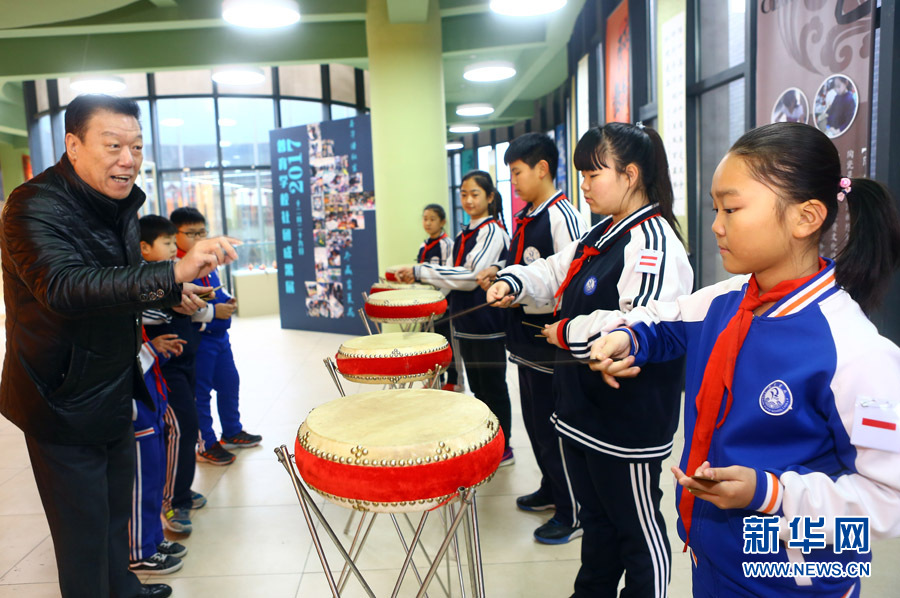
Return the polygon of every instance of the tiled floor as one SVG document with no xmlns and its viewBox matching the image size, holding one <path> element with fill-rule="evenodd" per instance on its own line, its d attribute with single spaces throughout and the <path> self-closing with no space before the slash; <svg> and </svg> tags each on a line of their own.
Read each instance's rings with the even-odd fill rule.
<svg viewBox="0 0 900 598">
<path fill-rule="evenodd" d="M 321 362 L 324 356 L 333 355 L 345 336 L 281 330 L 277 318 L 236 319 L 231 334 L 237 362 L 242 378 L 242 409 L 245 428 L 266 438 L 260 447 L 241 451 L 235 463 L 227 467 L 199 464 L 194 488 L 208 496 L 210 504 L 195 513 L 193 535 L 177 539 L 190 548 L 182 571 L 152 580 L 171 584 L 179 598 L 259 597 L 322 598 L 330 595 L 288 477 L 272 450 L 283 443 L 291 447 L 297 427 L 312 407 L 338 396 Z M 547 547 L 533 542 L 531 532 L 546 519 L 546 515 L 518 512 L 513 498 L 535 489 L 537 473 L 516 403 L 517 389 L 514 365 L 508 371 L 514 416 L 512 444 L 516 451 L 516 464 L 499 470 L 494 479 L 477 493 L 487 594 L 493 598 L 569 597 L 579 562 L 580 540 L 564 546 Z M 59 596 L 51 541 L 30 469 L 22 434 L 4 418 L 0 422 L 0 597 L 53 598 Z M 390 595 L 401 559 L 396 534 L 388 518 L 382 515 L 375 523 L 360 565 L 378 597 Z M 900 581 L 900 540 L 876 544 L 872 578 L 863 583 L 863 596 L 896 596 Z M 690 564 L 674 532 L 675 511 L 668 485 L 663 501 L 673 552 L 672 598 L 690 597 Z M 323 509 L 340 533 L 348 512 L 328 504 Z M 400 595 L 415 595 L 411 573 Z M 353 579 L 345 596 L 364 596 Z M 374 389 L 344 382 L 348 393 Z M 332 567 L 338 562 L 335 550 L 327 550 Z M 433 584 L 429 595 L 441 596 L 439 587 Z"/>
</svg>

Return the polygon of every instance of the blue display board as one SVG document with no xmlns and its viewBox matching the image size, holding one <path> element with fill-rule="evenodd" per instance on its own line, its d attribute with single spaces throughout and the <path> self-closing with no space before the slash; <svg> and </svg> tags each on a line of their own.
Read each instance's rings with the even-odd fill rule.
<svg viewBox="0 0 900 598">
<path fill-rule="evenodd" d="M 363 335 L 365 330 L 356 310 L 363 309 L 361 293 L 367 290 L 366 285 L 378 279 L 370 116 L 364 115 L 352 118 L 271 131 L 270 136 L 275 214 L 274 222 L 278 262 L 278 277 L 281 324 L 283 328 Z"/>
</svg>

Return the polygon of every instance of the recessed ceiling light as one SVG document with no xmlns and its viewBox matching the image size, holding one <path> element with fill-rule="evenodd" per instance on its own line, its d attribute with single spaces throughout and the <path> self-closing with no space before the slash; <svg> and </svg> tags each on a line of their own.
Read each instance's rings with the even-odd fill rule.
<svg viewBox="0 0 900 598">
<path fill-rule="evenodd" d="M 494 108 L 490 104 L 482 103 L 472 103 L 468 104 L 462 104 L 457 106 L 456 110 L 456 114 L 460 116 L 483 116 L 491 114 L 494 112 Z"/>
<path fill-rule="evenodd" d="M 127 87 L 123 78 L 115 75 L 85 75 L 73 78 L 70 84 L 72 89 L 80 93 L 112 94 L 122 91 Z"/>
<path fill-rule="evenodd" d="M 254 85 L 261 83 L 265 80 L 265 76 L 264 72 L 260 67 L 246 66 L 239 66 L 235 67 L 223 67 L 214 69 L 211 78 L 217 83 L 223 85 L 241 86 Z"/>
<path fill-rule="evenodd" d="M 490 8 L 493 12 L 504 15 L 513 16 L 533 16 L 551 13 L 560 9 L 566 5 L 566 0 L 491 0 L 490 4 Z"/>
<path fill-rule="evenodd" d="M 453 151 L 461 149 L 463 149 L 464 145 L 463 143 L 459 142 L 450 142 L 446 143 L 445 148 L 448 151 Z"/>
<path fill-rule="evenodd" d="M 464 73 L 464 79 L 475 82 L 491 82 L 504 80 L 515 76 L 516 70 L 512 62 L 505 61 L 492 61 L 473 64 L 466 67 Z"/>
<path fill-rule="evenodd" d="M 475 133 L 481 130 L 478 125 L 467 125 L 463 124 L 461 125 L 454 125 L 449 127 L 449 132 L 459 134 L 466 134 Z"/>
<path fill-rule="evenodd" d="M 232 141 L 226 140 L 221 140 L 219 144 L 221 148 L 225 148 L 233 146 L 232 145 Z"/>
<path fill-rule="evenodd" d="M 235 119 L 224 117 L 218 119 L 218 124 L 223 127 L 235 126 L 238 123 Z"/>
<path fill-rule="evenodd" d="M 224 0 L 222 7 L 222 18 L 230 24 L 240 27 L 259 29 L 268 29 L 285 27 L 301 21 L 299 5 L 295 0 Z"/>
<path fill-rule="evenodd" d="M 184 124 L 184 120 L 180 118 L 175 117 L 173 118 L 166 118 L 159 121 L 161 125 L 168 127 L 179 127 Z"/>
</svg>

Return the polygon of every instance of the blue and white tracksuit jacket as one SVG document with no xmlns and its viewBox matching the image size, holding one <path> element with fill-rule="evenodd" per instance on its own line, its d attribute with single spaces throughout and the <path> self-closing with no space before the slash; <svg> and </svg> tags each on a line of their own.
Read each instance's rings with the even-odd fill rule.
<svg viewBox="0 0 900 598">
<path fill-rule="evenodd" d="M 442 266 L 426 263 L 414 266 L 416 280 L 431 284 L 440 289 L 447 289 L 451 291 L 448 296 L 448 313 L 452 314 L 486 303 L 486 293 L 477 284 L 475 278 L 478 272 L 498 261 L 506 259 L 509 243 L 509 237 L 505 229 L 492 216 L 474 220 L 456 237 L 450 259 L 453 264 L 462 250 L 462 261 L 460 266 Z M 505 314 L 495 309 L 482 309 L 452 321 L 455 337 L 473 340 L 488 339 L 503 339 L 505 335 Z M 463 246 L 463 235 L 477 230 L 468 237 Z"/>
<path fill-rule="evenodd" d="M 498 279 L 508 283 L 518 303 L 527 297 L 536 305 L 554 305 L 556 292 L 566 277 L 571 263 L 583 254 L 586 246 L 599 249 L 601 253 L 587 260 L 563 293 L 558 315 L 568 345 L 577 357 L 586 357 L 589 352 L 587 338 L 582 338 L 570 324 L 572 318 L 598 310 L 626 310 L 659 297 L 673 299 L 691 290 L 693 274 L 683 247 L 666 221 L 660 216 L 656 203 L 641 208 L 614 225 L 610 216 L 598 223 L 581 238 L 554 255 L 537 260 L 528 266 L 511 266 L 501 271 Z M 673 359 L 673 363 L 654 366 L 656 374 L 642 379 L 625 380 L 620 389 L 612 389 L 603 383 L 602 376 L 581 364 L 557 363 L 554 369 L 555 425 L 559 434 L 592 450 L 623 460 L 662 459 L 671 452 L 672 440 L 678 421 L 681 363 Z M 651 268 L 641 266 L 642 256 L 653 257 L 655 266 Z M 560 349 L 556 359 L 566 361 L 572 358 Z"/>
<path fill-rule="evenodd" d="M 515 263 L 519 247 L 523 245 L 521 264 L 526 266 L 542 258 L 547 258 L 559 252 L 580 238 L 588 230 L 583 218 L 573 207 L 560 190 L 529 213 L 527 207 L 516 215 L 516 219 L 525 218 L 528 222 L 521 234 L 512 237 L 507 261 L 493 264 L 501 269 Z M 522 324 L 523 321 L 540 326 L 556 321 L 552 305 L 538 305 L 528 297 L 523 297 L 519 307 L 509 309 L 509 322 L 507 330 L 507 347 L 510 353 L 510 361 L 543 373 L 552 374 L 554 368 L 546 363 L 555 360 L 556 348 L 542 339 L 535 338 L 535 329 Z"/>
<path fill-rule="evenodd" d="M 164 380 L 158 379 L 153 367 L 155 360 L 161 359 L 150 343 L 143 343 L 139 356 L 144 373 L 144 382 L 156 409 L 151 409 L 141 401 L 135 401 L 136 412 L 134 426 L 136 443 L 135 484 L 133 491 L 132 514 L 129 523 L 130 561 L 137 561 L 148 558 L 157 552 L 157 547 L 164 539 L 160 517 L 166 473 L 166 458 L 164 429 L 167 418 L 174 417 L 167 405 L 167 388 Z"/>
<path fill-rule="evenodd" d="M 735 364 L 732 406 L 723 424 L 714 431 L 708 459 L 713 467 L 740 465 L 756 469 L 757 488 L 749 508 L 721 510 L 705 500 L 695 500 L 690 539 L 694 560 L 694 596 L 810 596 L 839 597 L 859 595 L 858 577 L 746 577 L 742 562 L 869 562 L 872 555 L 850 551 L 834 552 L 834 517 L 868 517 L 872 539 L 900 536 L 900 437 L 896 428 L 900 415 L 900 349 L 879 334 L 855 301 L 835 283 L 833 261 L 820 273 L 753 320 Z M 685 447 L 680 466 L 685 468 L 697 414 L 696 399 L 709 355 L 718 336 L 736 312 L 747 288 L 748 276 L 738 276 L 668 303 L 651 303 L 625 314 L 599 312 L 572 320 L 570 327 L 589 337 L 627 325 L 632 331 L 637 366 L 686 354 Z M 744 554 L 743 530 L 746 516 L 780 515 L 778 554 Z M 813 548 L 808 554 L 786 545 L 791 539 L 790 520 L 805 516 L 826 518 L 823 530 L 826 548 Z M 876 427 L 873 437 L 871 421 L 881 417 L 893 431 Z M 679 520 L 678 533 L 685 538 L 683 526 Z"/>
</svg>

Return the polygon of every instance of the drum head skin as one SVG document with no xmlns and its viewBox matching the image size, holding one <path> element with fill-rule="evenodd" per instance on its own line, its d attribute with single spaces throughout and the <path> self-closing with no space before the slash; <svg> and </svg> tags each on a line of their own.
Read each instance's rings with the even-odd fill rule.
<svg viewBox="0 0 900 598">
<path fill-rule="evenodd" d="M 434 290 L 414 289 L 416 290 L 399 290 L 382 292 L 369 296 L 365 305 L 365 313 L 372 321 L 386 323 L 413 323 L 426 321 L 433 315 L 437 317 L 445 313 L 447 308 L 447 302 L 444 296 L 440 291 Z"/>
<path fill-rule="evenodd" d="M 295 445 L 295 457 L 300 475 L 308 485 L 334 503 L 361 510 L 380 512 L 423 511 L 453 498 L 459 488 L 476 486 L 490 479 L 498 467 L 505 445 L 496 416 L 478 399 L 452 392 L 422 389 L 376 391 L 340 398 L 314 409 L 300 427 Z"/>
<path fill-rule="evenodd" d="M 388 281 L 374 283 L 370 289 L 370 294 L 392 290 L 436 290 L 435 286 L 425 283 L 404 283 Z"/>
<path fill-rule="evenodd" d="M 336 357 L 337 368 L 346 379 L 356 382 L 372 384 L 393 384 L 427 380 L 433 377 L 438 368 L 446 368 L 452 359 L 452 351 L 446 338 L 440 334 L 423 332 L 393 332 L 354 338 L 341 345 Z"/>
</svg>

